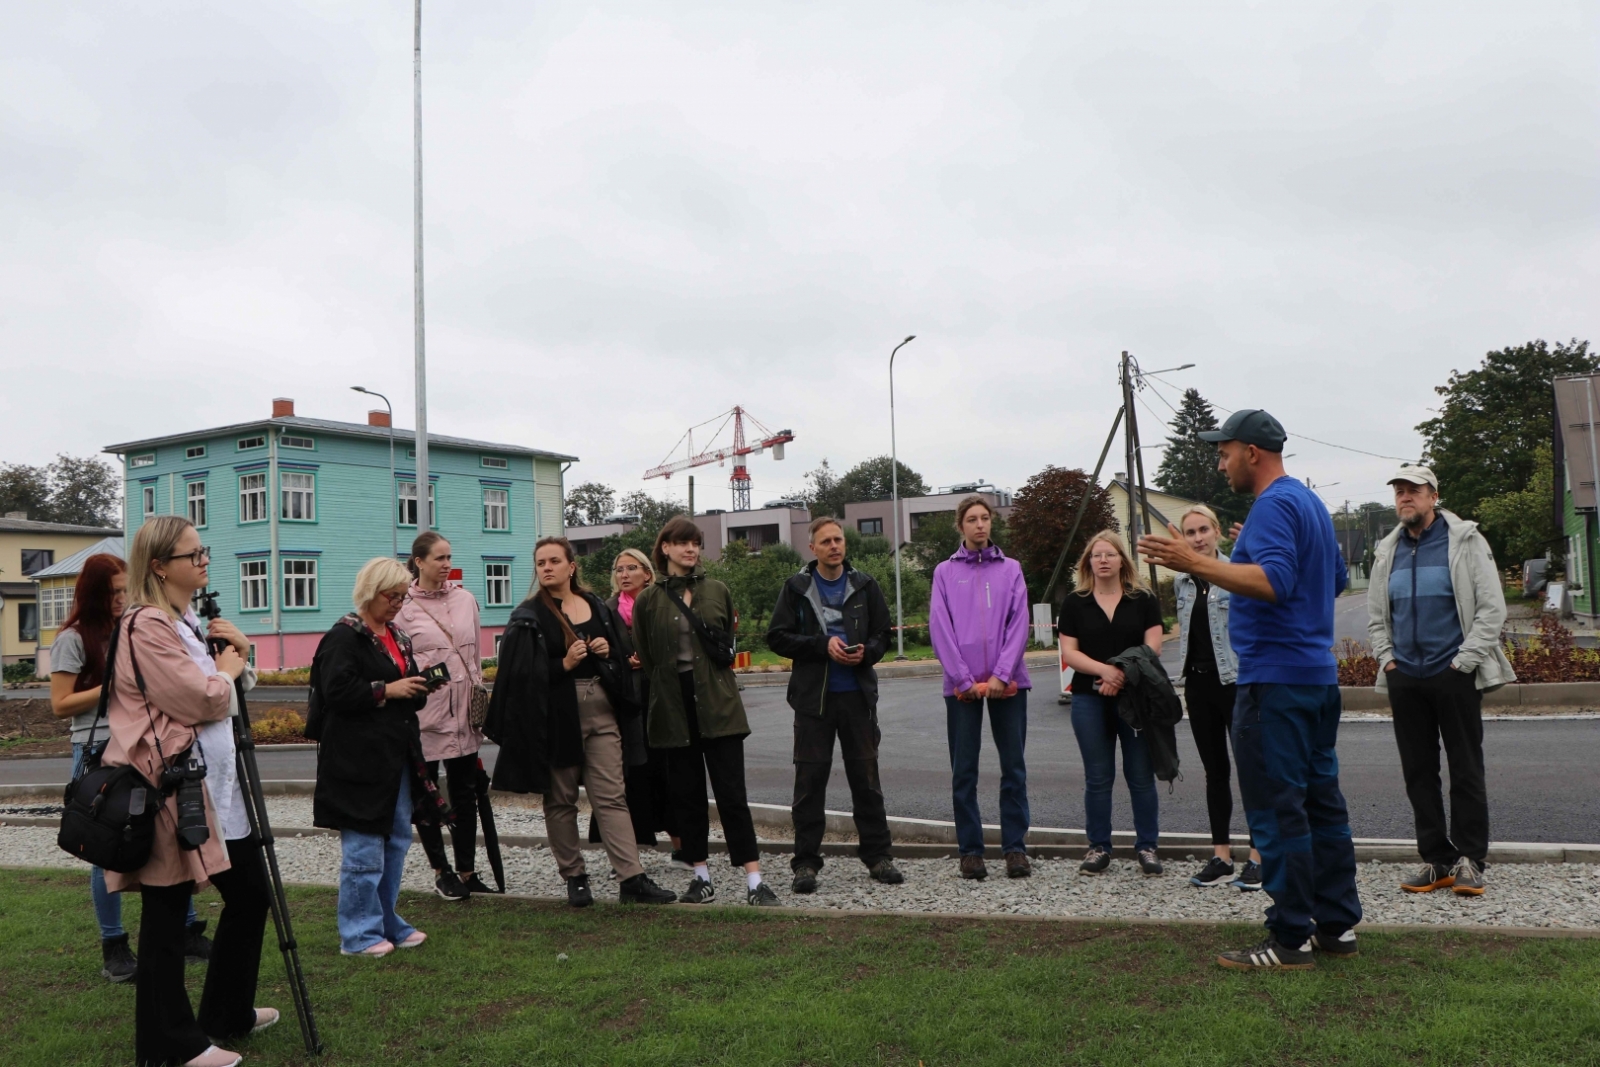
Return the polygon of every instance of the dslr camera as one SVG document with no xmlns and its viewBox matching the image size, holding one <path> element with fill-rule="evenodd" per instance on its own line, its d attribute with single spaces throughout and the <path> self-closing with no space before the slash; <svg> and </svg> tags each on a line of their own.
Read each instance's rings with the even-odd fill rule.
<svg viewBox="0 0 1600 1067">
<path fill-rule="evenodd" d="M 442 662 L 420 671 L 420 676 L 426 683 L 430 691 L 437 689 L 447 683 L 451 679 L 446 662 Z"/>
<path fill-rule="evenodd" d="M 163 791 L 174 794 L 177 802 L 177 834 L 180 850 L 191 851 L 198 849 L 209 840 L 209 830 L 206 820 L 204 785 L 207 767 L 189 749 L 176 758 L 171 766 L 165 769 L 160 785 Z"/>
</svg>

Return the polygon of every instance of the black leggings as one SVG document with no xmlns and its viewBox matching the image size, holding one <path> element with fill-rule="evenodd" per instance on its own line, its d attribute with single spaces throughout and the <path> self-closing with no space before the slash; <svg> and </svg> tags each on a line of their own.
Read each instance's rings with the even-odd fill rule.
<svg viewBox="0 0 1600 1067">
<path fill-rule="evenodd" d="M 1233 804 L 1229 742 L 1237 686 L 1232 684 L 1223 685 L 1216 673 L 1194 673 L 1185 675 L 1185 700 L 1194 740 L 1205 772 L 1207 809 L 1213 845 L 1230 844 Z"/>
<path fill-rule="evenodd" d="M 429 775 L 437 784 L 440 762 L 444 765 L 449 801 L 455 814 L 455 824 L 450 828 L 457 871 L 474 871 L 478 807 L 478 752 L 448 759 L 426 763 Z M 451 870 L 443 845 L 442 831 L 437 824 L 417 826 L 417 831 L 430 865 L 437 871 Z"/>
</svg>

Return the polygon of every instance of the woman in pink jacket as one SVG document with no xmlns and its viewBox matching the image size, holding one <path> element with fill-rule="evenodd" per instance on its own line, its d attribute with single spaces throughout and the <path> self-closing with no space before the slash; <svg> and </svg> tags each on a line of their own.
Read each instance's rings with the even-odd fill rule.
<svg viewBox="0 0 1600 1067">
<path fill-rule="evenodd" d="M 954 811 L 962 877 L 974 880 L 986 877 L 982 822 L 977 797 L 984 704 L 988 705 L 991 731 L 1001 764 L 1000 814 L 1002 846 L 1009 878 L 1026 877 L 1032 873 L 1024 843 L 1030 820 L 1024 757 L 1027 697 L 1031 684 L 1024 662 L 1029 622 L 1028 597 L 1021 566 L 990 542 L 993 512 L 983 496 L 964 497 L 956 510 L 956 526 L 963 538 L 957 552 L 935 568 L 930 609 L 930 635 L 943 670 Z"/>
<path fill-rule="evenodd" d="M 437 781 L 441 761 L 448 780 L 449 800 L 457 818 L 450 831 L 457 870 L 453 871 L 444 849 L 441 830 L 437 824 L 418 826 L 418 833 L 436 876 L 436 893 L 450 901 L 466 900 L 472 893 L 495 893 L 475 873 L 480 748 L 483 740 L 482 730 L 469 721 L 473 688 L 483 685 L 480 651 L 480 611 L 473 594 L 449 579 L 453 562 L 451 544 L 437 532 L 425 531 L 414 540 L 407 566 L 414 578 L 405 603 L 394 622 L 410 637 L 418 667 L 424 670 L 438 663 L 446 664 L 451 681 L 432 692 L 425 707 L 418 714 L 423 754 L 430 774 Z"/>
<path fill-rule="evenodd" d="M 277 1022 L 276 1009 L 252 1007 L 269 899 L 257 841 L 251 835 L 235 770 L 229 719 L 235 708 L 235 680 L 247 674 L 247 642 L 234 626 L 214 619 L 209 635 L 229 641 L 213 660 L 189 604 L 194 593 L 207 585 L 209 555 L 192 523 L 176 515 L 147 518 L 134 537 L 128 560 L 128 608 L 121 618 L 107 706 L 110 738 L 102 758 L 106 766 L 134 765 L 153 784 L 185 754 L 205 761 L 203 790 L 207 836 L 195 849 L 179 845 L 177 797 L 167 794 L 158 813 L 151 856 L 145 867 L 130 873 L 105 872 L 108 891 L 140 890 L 142 900 L 135 1024 L 136 1064 L 233 1067 L 242 1057 L 213 1045 L 210 1038 L 237 1039 Z M 184 986 L 185 920 L 192 891 L 213 884 L 224 898 L 197 1021 Z"/>
</svg>

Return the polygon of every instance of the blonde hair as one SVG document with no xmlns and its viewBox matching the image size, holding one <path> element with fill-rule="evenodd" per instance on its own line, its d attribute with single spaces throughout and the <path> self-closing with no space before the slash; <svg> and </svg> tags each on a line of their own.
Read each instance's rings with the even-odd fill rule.
<svg viewBox="0 0 1600 1067">
<path fill-rule="evenodd" d="M 621 550 L 617 556 L 618 561 L 623 557 L 631 558 L 640 564 L 648 576 L 647 585 L 653 584 L 657 578 L 655 568 L 645 553 L 637 548 L 628 547 Z M 611 576 L 611 590 L 614 596 L 620 592 L 617 586 L 615 574 L 616 563 L 614 560 Z"/>
<path fill-rule="evenodd" d="M 127 596 L 130 606 L 156 607 L 176 617 L 182 613 L 172 605 L 166 594 L 163 581 L 156 573 L 152 563 L 169 558 L 187 530 L 194 528 L 192 522 L 186 517 L 174 515 L 159 515 L 147 519 L 136 532 L 127 558 L 128 570 Z"/>
<path fill-rule="evenodd" d="M 376 557 L 364 564 L 357 575 L 352 593 L 352 599 L 358 611 L 363 610 L 381 594 L 390 589 L 409 588 L 412 578 L 406 566 L 392 557 Z"/>
<path fill-rule="evenodd" d="M 1090 560 L 1091 554 L 1096 545 L 1103 542 L 1114 547 L 1120 559 L 1120 574 L 1122 590 L 1126 596 L 1139 592 L 1148 592 L 1148 587 L 1139 574 L 1136 566 L 1121 538 L 1120 534 L 1113 530 L 1107 529 L 1094 534 L 1088 541 L 1078 561 L 1075 594 L 1086 596 L 1093 592 L 1094 577 Z"/>
<path fill-rule="evenodd" d="M 1213 528 L 1221 534 L 1222 528 L 1220 520 L 1214 511 L 1208 506 L 1202 503 L 1196 503 L 1188 506 L 1179 513 L 1176 524 L 1181 532 L 1185 518 L 1191 514 L 1197 514 L 1209 520 Z"/>
</svg>

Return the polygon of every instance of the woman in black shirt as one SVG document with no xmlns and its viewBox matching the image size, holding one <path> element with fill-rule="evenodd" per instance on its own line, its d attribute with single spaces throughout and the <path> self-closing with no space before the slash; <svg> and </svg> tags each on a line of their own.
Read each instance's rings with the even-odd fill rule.
<svg viewBox="0 0 1600 1067">
<path fill-rule="evenodd" d="M 1160 875 L 1163 869 L 1158 857 L 1158 798 L 1152 765 L 1144 738 L 1117 715 L 1116 697 L 1125 683 L 1124 673 L 1108 661 L 1142 643 L 1159 653 L 1164 631 L 1158 598 L 1146 588 L 1118 533 L 1104 530 L 1091 538 L 1078 563 L 1076 588 L 1063 605 L 1059 623 L 1063 659 L 1075 672 L 1072 684 L 1072 724 L 1084 760 L 1086 824 L 1089 848 L 1079 870 L 1087 875 L 1106 871 L 1111 859 L 1111 795 L 1115 774 L 1115 752 L 1120 739 L 1124 774 L 1132 800 L 1138 862 L 1145 875 Z"/>
</svg>

